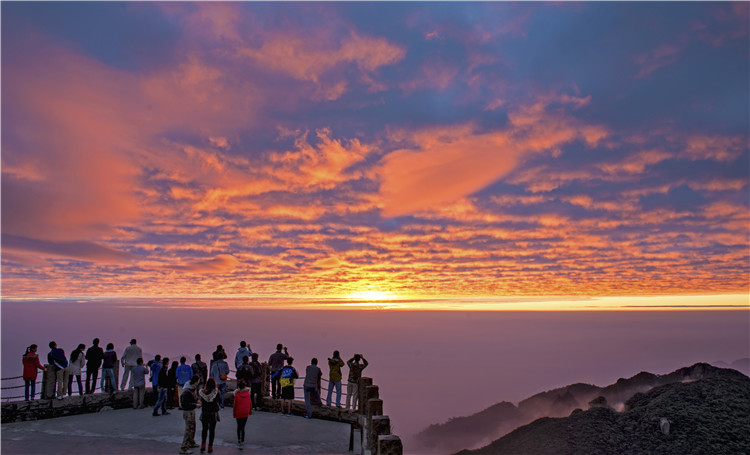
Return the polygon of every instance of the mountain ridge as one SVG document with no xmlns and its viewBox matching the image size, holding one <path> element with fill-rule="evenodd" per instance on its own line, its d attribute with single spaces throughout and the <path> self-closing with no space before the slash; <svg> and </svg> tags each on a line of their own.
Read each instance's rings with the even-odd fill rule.
<svg viewBox="0 0 750 455">
<path fill-rule="evenodd" d="M 734 370 L 718 368 L 706 363 L 697 363 L 688 367 L 684 367 L 667 374 L 659 375 L 642 371 L 628 378 L 620 378 L 614 383 L 603 387 L 582 383 L 576 383 L 538 393 L 519 402 L 517 407 L 507 402 L 498 403 L 472 415 L 453 418 L 444 423 L 430 425 L 415 436 L 415 442 L 418 449 L 428 450 L 432 453 L 451 453 L 459 450 L 477 448 L 487 444 L 515 429 L 528 424 L 542 417 L 567 417 L 574 409 L 585 409 L 591 407 L 610 407 L 620 411 L 624 410 L 626 401 L 638 393 L 644 393 L 656 387 L 676 382 L 691 381 L 718 375 L 731 374 L 725 371 L 730 371 L 745 376 Z"/>
<path fill-rule="evenodd" d="M 593 406 L 587 411 L 576 409 L 568 417 L 558 418 L 544 417 L 516 429 L 486 446 L 475 450 L 463 450 L 455 455 L 580 455 L 594 453 L 605 455 L 616 455 L 626 453 L 657 453 L 665 455 L 697 455 L 701 454 L 724 455 L 750 453 L 750 378 L 739 372 L 727 369 L 717 374 L 709 374 L 699 379 L 667 383 L 653 388 L 645 393 L 637 393 L 627 400 L 624 411 L 618 412 L 606 405 Z"/>
</svg>

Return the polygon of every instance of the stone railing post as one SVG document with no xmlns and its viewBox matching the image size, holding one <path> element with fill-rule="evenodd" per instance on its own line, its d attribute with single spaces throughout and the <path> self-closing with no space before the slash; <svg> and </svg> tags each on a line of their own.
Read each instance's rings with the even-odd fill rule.
<svg viewBox="0 0 750 455">
<path fill-rule="evenodd" d="M 42 381 L 40 395 L 42 399 L 50 399 L 55 398 L 56 376 L 56 366 L 47 364 L 44 365 L 46 370 L 42 374 Z"/>
<path fill-rule="evenodd" d="M 381 417 L 383 414 L 383 401 L 378 398 L 372 398 L 367 401 L 366 410 L 366 416 L 367 422 L 366 426 L 367 430 L 367 446 L 373 454 L 376 450 L 376 448 L 379 434 L 375 427 L 375 421 L 377 417 Z M 388 423 L 388 427 L 390 428 L 390 423 Z"/>
<path fill-rule="evenodd" d="M 365 392 L 367 387 L 373 385 L 373 381 L 372 378 L 366 377 L 361 377 L 358 382 L 358 408 L 353 410 L 361 414 L 366 414 L 366 397 Z"/>
<path fill-rule="evenodd" d="M 378 441 L 377 452 L 374 452 L 378 455 L 403 455 L 403 447 L 402 442 L 399 436 L 393 435 L 382 435 L 378 437 Z"/>
<path fill-rule="evenodd" d="M 270 397 L 270 368 L 268 362 L 262 362 L 261 365 L 261 376 L 262 380 L 261 392 L 262 397 Z"/>
</svg>

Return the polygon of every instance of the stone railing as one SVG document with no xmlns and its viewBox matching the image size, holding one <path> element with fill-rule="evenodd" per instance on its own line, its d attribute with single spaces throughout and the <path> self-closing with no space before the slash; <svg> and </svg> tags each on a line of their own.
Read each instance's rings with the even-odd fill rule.
<svg viewBox="0 0 750 455">
<path fill-rule="evenodd" d="M 351 425 L 349 448 L 351 452 L 355 449 L 355 435 L 359 434 L 360 440 L 358 446 L 361 450 L 361 455 L 403 455 L 403 446 L 399 437 L 392 434 L 390 418 L 383 413 L 383 402 L 379 395 L 379 387 L 373 384 L 372 378 L 362 377 L 358 384 L 358 409 L 354 410 L 325 406 L 313 406 L 313 418 L 335 421 Z M 112 393 L 100 393 L 77 395 L 77 383 L 73 387 L 74 395 L 60 399 L 55 399 L 55 378 L 51 368 L 42 375 L 41 399 L 29 401 L 13 401 L 2 404 L 2 423 L 52 418 L 98 412 L 108 409 L 132 408 L 133 391 L 119 391 Z M 281 410 L 281 401 L 270 398 L 270 375 L 268 365 L 264 363 L 262 367 L 262 381 L 263 408 L 270 410 Z M 225 397 L 226 404 L 232 405 L 234 396 L 232 391 L 236 388 L 235 380 L 228 380 L 228 392 Z M 291 404 L 293 414 L 304 415 L 306 411 L 304 402 L 295 401 Z M 156 400 L 151 387 L 147 383 L 145 405 L 153 406 Z M 119 383 L 119 365 L 115 365 L 115 380 Z"/>
</svg>

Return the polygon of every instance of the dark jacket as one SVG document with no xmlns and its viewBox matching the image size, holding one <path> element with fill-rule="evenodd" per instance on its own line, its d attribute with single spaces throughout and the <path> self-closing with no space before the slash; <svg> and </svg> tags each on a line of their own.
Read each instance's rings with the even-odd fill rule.
<svg viewBox="0 0 750 455">
<path fill-rule="evenodd" d="M 170 368 L 168 371 L 168 378 L 169 388 L 177 388 L 177 380 L 176 373 L 177 367 L 173 367 L 175 368 Z"/>
<path fill-rule="evenodd" d="M 108 369 L 114 368 L 114 366 L 117 362 L 117 356 L 116 352 L 112 350 L 113 351 L 105 351 L 103 361 L 102 368 L 110 368 Z"/>
<path fill-rule="evenodd" d="M 192 371 L 193 369 L 193 374 L 198 375 L 201 379 L 201 383 L 205 383 L 207 380 L 208 372 L 208 368 L 206 363 L 202 361 L 197 361 L 191 365 Z"/>
<path fill-rule="evenodd" d="M 236 377 L 238 381 L 242 379 L 246 384 L 250 384 L 250 382 L 253 378 L 253 367 L 248 363 L 242 363 L 238 368 L 236 373 Z"/>
<path fill-rule="evenodd" d="M 102 348 L 98 346 L 91 346 L 86 352 L 85 357 L 87 361 L 87 371 L 91 371 L 99 369 L 101 367 L 104 355 L 104 352 Z"/>
<path fill-rule="evenodd" d="M 169 378 L 168 370 L 166 366 L 162 365 L 159 371 L 158 378 L 158 387 L 163 388 L 169 388 L 170 385 Z"/>
<path fill-rule="evenodd" d="M 182 409 L 188 411 L 196 409 L 197 403 L 196 397 L 193 389 L 188 388 L 184 389 L 182 394 L 180 397 L 180 404 Z"/>
<path fill-rule="evenodd" d="M 276 352 L 272 354 L 269 358 L 269 363 L 272 374 L 273 373 L 280 370 L 284 365 L 284 363 L 289 356 L 287 354 L 280 351 L 276 351 Z"/>
<path fill-rule="evenodd" d="M 259 361 L 254 361 L 250 363 L 250 365 L 253 369 L 254 373 L 254 375 L 251 379 L 250 383 L 261 383 L 262 381 L 262 367 Z"/>
<path fill-rule="evenodd" d="M 215 413 L 219 412 L 220 408 L 220 400 L 221 398 L 218 389 L 214 389 L 210 394 L 203 390 L 199 391 L 199 395 L 202 402 L 202 413 Z"/>
<path fill-rule="evenodd" d="M 48 364 L 58 366 L 63 368 L 67 367 L 68 363 L 67 359 L 64 352 L 62 348 L 54 348 L 49 352 L 48 357 Z"/>
</svg>

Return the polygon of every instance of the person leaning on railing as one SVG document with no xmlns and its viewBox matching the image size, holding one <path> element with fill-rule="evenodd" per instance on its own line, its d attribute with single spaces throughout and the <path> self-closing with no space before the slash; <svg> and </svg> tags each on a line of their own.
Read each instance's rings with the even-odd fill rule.
<svg viewBox="0 0 750 455">
<path fill-rule="evenodd" d="M 25 353 L 22 358 L 23 369 L 24 391 L 25 401 L 34 400 L 36 380 L 38 376 L 38 370 L 46 371 L 45 367 L 41 364 L 37 352 L 37 344 L 33 344 L 27 348 Z"/>
</svg>

